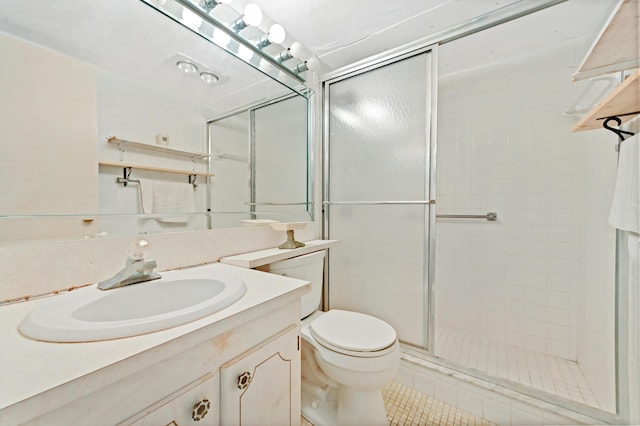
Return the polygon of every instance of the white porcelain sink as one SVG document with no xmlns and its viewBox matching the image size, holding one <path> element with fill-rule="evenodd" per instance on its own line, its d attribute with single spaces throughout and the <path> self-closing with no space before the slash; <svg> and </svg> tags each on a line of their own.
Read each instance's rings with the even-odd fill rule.
<svg viewBox="0 0 640 426">
<path fill-rule="evenodd" d="M 240 278 L 231 274 L 217 271 L 202 273 L 187 270 L 164 272 L 161 279 L 104 291 L 93 286 L 56 296 L 36 307 L 19 325 L 19 329 L 25 336 L 38 340 L 58 342 L 81 342 L 105 340 L 133 336 L 166 329 L 202 318 L 227 307 L 241 298 L 246 291 L 246 286 Z"/>
</svg>

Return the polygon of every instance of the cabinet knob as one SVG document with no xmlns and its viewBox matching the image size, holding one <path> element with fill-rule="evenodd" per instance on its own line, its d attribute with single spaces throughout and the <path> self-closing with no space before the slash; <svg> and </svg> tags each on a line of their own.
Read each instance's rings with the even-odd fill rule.
<svg viewBox="0 0 640 426">
<path fill-rule="evenodd" d="M 238 375 L 237 384 L 238 389 L 242 390 L 246 389 L 249 385 L 252 379 L 252 376 L 250 372 L 246 371 L 239 376 Z"/>
<path fill-rule="evenodd" d="M 203 419 L 208 413 L 211 405 L 209 400 L 203 399 L 195 404 L 192 411 L 192 419 L 195 421 L 199 421 Z"/>
</svg>

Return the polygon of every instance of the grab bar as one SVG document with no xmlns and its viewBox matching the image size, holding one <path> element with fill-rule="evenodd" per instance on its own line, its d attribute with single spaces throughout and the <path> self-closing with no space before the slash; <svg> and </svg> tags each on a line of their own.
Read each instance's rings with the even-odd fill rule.
<svg viewBox="0 0 640 426">
<path fill-rule="evenodd" d="M 416 201 L 357 201 L 351 202 L 345 201 L 341 202 L 327 201 L 323 201 L 323 205 L 416 205 L 435 204 L 435 200 L 418 200 Z"/>
<path fill-rule="evenodd" d="M 440 218 L 445 219 L 443 218 L 458 219 L 484 219 L 488 221 L 497 221 L 497 212 L 489 212 L 484 215 L 466 215 L 444 214 L 436 214 L 436 218 Z"/>
<path fill-rule="evenodd" d="M 246 202 L 243 204 L 251 206 L 270 205 L 277 206 L 298 205 L 305 205 L 309 204 L 307 202 L 287 203 L 267 202 Z"/>
</svg>

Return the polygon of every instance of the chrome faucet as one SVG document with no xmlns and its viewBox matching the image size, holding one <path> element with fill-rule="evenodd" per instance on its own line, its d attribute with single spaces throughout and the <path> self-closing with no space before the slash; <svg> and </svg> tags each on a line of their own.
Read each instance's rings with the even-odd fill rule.
<svg viewBox="0 0 640 426">
<path fill-rule="evenodd" d="M 159 274 L 152 270 L 157 266 L 156 260 L 144 260 L 144 251 L 149 247 L 149 242 L 143 239 L 139 239 L 134 244 L 132 252 L 128 255 L 126 263 L 123 269 L 110 278 L 99 283 L 97 287 L 102 290 L 106 290 L 162 278 Z"/>
</svg>

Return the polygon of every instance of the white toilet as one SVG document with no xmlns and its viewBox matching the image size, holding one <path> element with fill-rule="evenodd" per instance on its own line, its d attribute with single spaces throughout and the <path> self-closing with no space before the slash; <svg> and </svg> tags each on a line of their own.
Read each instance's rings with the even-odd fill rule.
<svg viewBox="0 0 640 426">
<path fill-rule="evenodd" d="M 350 311 L 334 310 L 323 312 L 318 310 L 321 299 L 325 251 L 320 251 L 263 266 L 257 269 L 277 274 L 310 281 L 312 289 L 310 293 L 302 297 L 302 406 L 302 415 L 316 426 L 333 425 L 388 425 L 381 390 L 383 385 L 394 380 L 401 362 L 399 344 L 395 330 L 387 323 L 375 317 Z"/>
</svg>

